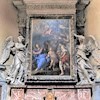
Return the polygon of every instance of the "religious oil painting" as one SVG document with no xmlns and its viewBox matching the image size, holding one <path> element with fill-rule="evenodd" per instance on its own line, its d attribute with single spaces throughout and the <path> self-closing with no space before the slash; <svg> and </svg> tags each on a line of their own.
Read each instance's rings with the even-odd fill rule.
<svg viewBox="0 0 100 100">
<path fill-rule="evenodd" d="M 66 75 L 70 75 L 70 19 L 67 19 L 64 18 L 60 19 L 32 19 L 31 25 L 32 41 L 32 74 L 35 75 Z"/>
</svg>

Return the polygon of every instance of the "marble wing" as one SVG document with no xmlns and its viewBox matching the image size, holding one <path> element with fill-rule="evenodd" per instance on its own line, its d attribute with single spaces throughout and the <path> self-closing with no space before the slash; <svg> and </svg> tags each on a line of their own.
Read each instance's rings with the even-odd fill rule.
<svg viewBox="0 0 100 100">
<path fill-rule="evenodd" d="M 8 60 L 10 55 L 11 49 L 14 45 L 14 43 L 12 37 L 13 36 L 11 36 L 7 38 L 5 42 L 4 48 L 0 59 L 0 65 L 2 65 Z"/>
</svg>

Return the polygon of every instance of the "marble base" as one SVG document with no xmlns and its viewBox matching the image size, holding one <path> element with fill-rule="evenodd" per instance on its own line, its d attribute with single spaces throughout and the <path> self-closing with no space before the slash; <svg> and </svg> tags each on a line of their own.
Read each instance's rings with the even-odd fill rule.
<svg viewBox="0 0 100 100">
<path fill-rule="evenodd" d="M 82 86 L 78 87 L 79 86 L 75 87 L 77 86 L 28 86 L 24 87 L 11 87 L 11 100 L 44 100 L 44 97 L 46 97 L 46 95 L 48 92 L 48 88 L 53 90 L 53 93 L 57 100 L 91 100 L 91 87 L 87 86 L 86 88 L 86 86 Z"/>
</svg>

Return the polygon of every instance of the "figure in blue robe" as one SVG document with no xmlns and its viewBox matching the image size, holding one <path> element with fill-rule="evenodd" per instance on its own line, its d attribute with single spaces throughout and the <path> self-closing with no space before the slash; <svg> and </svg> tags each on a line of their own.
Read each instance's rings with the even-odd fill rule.
<svg viewBox="0 0 100 100">
<path fill-rule="evenodd" d="M 37 68 L 38 70 L 42 68 L 45 68 L 48 64 L 50 62 L 50 58 L 47 58 L 47 54 L 40 54 L 36 57 L 35 58 L 37 66 Z"/>
<path fill-rule="evenodd" d="M 45 53 L 43 53 L 43 48 L 42 48 L 37 44 L 34 46 L 36 47 L 34 51 L 33 49 L 34 59 L 36 62 L 37 67 L 36 70 L 40 70 L 41 68 L 45 68 L 49 63 L 50 62 L 50 58 L 47 58 L 47 54 Z"/>
</svg>

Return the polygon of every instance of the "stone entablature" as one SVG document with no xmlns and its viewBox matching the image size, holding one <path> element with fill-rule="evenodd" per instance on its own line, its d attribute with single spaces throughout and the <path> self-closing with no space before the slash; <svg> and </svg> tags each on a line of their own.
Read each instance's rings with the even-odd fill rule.
<svg viewBox="0 0 100 100">
<path fill-rule="evenodd" d="M 52 1 L 48 0 L 40 1 L 42 0 L 37 1 L 37 2 L 33 0 L 28 0 L 30 1 L 26 0 L 20 1 L 21 0 L 17 1 L 19 0 L 14 0 L 13 2 L 15 6 L 19 9 L 24 9 L 23 6 L 25 6 L 26 12 L 28 15 L 35 14 L 75 14 L 76 10 L 76 6 L 77 0 L 64 0 L 54 1 L 56 0 Z"/>
<path fill-rule="evenodd" d="M 27 13 L 30 14 L 34 14 L 32 13 L 37 14 L 73 14 L 77 11 L 75 11 L 76 7 L 75 9 L 75 5 L 77 1 L 78 0 L 68 0 L 65 2 L 63 2 L 65 0 L 62 0 L 62 2 L 57 2 L 58 3 L 53 2 L 49 3 L 50 2 L 46 3 L 45 2 L 43 3 L 36 3 L 30 2 L 32 3 L 28 3 L 24 2 L 26 3 Z"/>
</svg>

